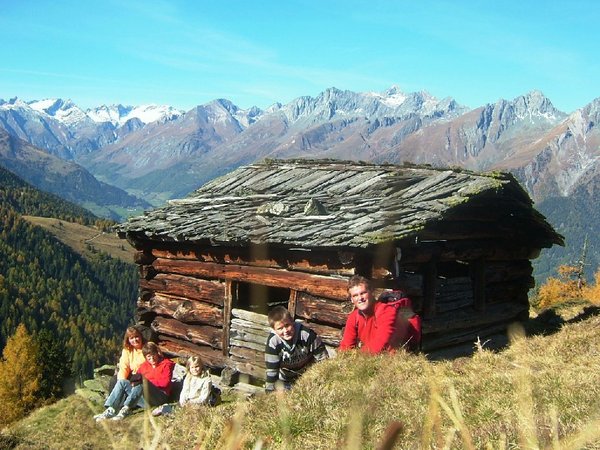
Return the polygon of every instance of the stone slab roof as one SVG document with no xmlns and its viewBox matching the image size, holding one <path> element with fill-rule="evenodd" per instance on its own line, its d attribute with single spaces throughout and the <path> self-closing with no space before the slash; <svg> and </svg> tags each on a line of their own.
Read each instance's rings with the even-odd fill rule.
<svg viewBox="0 0 600 450">
<path fill-rule="evenodd" d="M 120 227 L 119 236 L 135 240 L 182 241 L 216 245 L 241 246 L 251 243 L 313 248 L 320 247 L 347 247 L 364 248 L 387 241 L 412 237 L 431 224 L 438 222 L 470 202 L 489 201 L 492 208 L 494 199 L 508 203 L 516 212 L 525 213 L 526 220 L 539 228 L 544 246 L 550 246 L 554 243 L 562 244 L 562 239 L 533 207 L 528 195 L 511 175 L 502 173 L 478 174 L 467 171 L 414 166 L 381 165 L 329 160 L 274 160 L 241 167 L 206 184 L 184 199 L 172 200 L 166 205 L 133 218 Z"/>
</svg>

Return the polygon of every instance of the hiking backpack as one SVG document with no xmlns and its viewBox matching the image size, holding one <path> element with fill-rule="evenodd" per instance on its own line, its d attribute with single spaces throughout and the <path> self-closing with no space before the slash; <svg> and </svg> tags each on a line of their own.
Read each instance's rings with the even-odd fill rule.
<svg viewBox="0 0 600 450">
<path fill-rule="evenodd" d="M 414 312 L 411 299 L 403 292 L 399 290 L 383 291 L 377 299 L 378 302 L 385 303 L 394 306 L 397 310 L 396 320 L 397 338 L 396 347 L 403 347 L 409 350 L 416 351 L 420 350 L 422 320 L 420 316 Z"/>
</svg>

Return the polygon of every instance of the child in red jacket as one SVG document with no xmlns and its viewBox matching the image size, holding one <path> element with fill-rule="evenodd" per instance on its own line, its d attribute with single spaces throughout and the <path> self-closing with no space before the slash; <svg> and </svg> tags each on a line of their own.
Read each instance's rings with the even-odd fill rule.
<svg viewBox="0 0 600 450">
<path fill-rule="evenodd" d="M 142 352 L 147 360 L 139 366 L 137 373 L 142 376 L 144 401 L 147 407 L 154 407 L 162 405 L 169 402 L 172 388 L 171 382 L 173 371 L 175 365 L 173 361 L 163 356 L 158 346 L 154 342 L 149 342 L 143 345 Z"/>
</svg>

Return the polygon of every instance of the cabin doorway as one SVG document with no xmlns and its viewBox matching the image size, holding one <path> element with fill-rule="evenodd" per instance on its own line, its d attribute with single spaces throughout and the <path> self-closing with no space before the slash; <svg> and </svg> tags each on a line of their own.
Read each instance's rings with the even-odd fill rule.
<svg viewBox="0 0 600 450">
<path fill-rule="evenodd" d="M 264 351 L 270 330 L 267 319 L 268 311 L 272 308 L 279 305 L 288 307 L 291 293 L 290 289 L 243 282 L 231 282 L 231 315 L 228 330 L 228 354 L 232 365 L 240 371 L 260 379 L 265 379 Z"/>
</svg>

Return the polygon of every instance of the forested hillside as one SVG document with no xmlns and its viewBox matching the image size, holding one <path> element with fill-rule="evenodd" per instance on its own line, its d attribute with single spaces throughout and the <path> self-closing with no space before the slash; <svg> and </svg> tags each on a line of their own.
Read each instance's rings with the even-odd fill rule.
<svg viewBox="0 0 600 450">
<path fill-rule="evenodd" d="M 555 246 L 549 249 L 544 249 L 538 259 L 534 260 L 534 275 L 539 286 L 550 276 L 557 276 L 556 269 L 562 265 L 578 265 L 583 264 L 583 270 L 588 281 L 593 281 L 595 273 L 600 266 L 600 210 L 589 207 L 595 203 L 592 197 L 586 192 L 580 192 L 570 198 L 565 197 L 549 198 L 535 207 L 545 215 L 554 228 L 565 237 L 565 247 Z"/>
<path fill-rule="evenodd" d="M 132 320 L 137 290 L 137 272 L 134 266 L 98 253 L 91 258 L 85 259 L 57 240 L 49 233 L 25 221 L 21 214 L 51 217 L 107 228 L 111 223 L 100 219 L 81 208 L 35 189 L 7 171 L 0 169 L 0 348 L 4 347 L 7 338 L 13 334 L 19 323 L 24 323 L 30 333 L 37 333 L 44 329 L 50 331 L 56 340 L 65 346 L 74 374 L 89 375 L 94 366 L 115 360 L 125 327 Z"/>
</svg>

